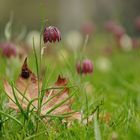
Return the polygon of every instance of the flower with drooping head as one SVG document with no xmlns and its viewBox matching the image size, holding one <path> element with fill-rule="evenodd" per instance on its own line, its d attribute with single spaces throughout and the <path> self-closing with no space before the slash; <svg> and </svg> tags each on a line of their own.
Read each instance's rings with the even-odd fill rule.
<svg viewBox="0 0 140 140">
<path fill-rule="evenodd" d="M 18 54 L 17 53 L 16 47 L 13 43 L 8 42 L 0 44 L 0 47 L 2 55 L 8 58 L 12 57 L 13 55 L 14 57 Z"/>
<path fill-rule="evenodd" d="M 114 28 L 113 33 L 116 38 L 116 39 L 120 39 L 125 33 L 125 31 L 123 27 L 119 25 L 116 25 Z"/>
<path fill-rule="evenodd" d="M 110 20 L 110 21 L 105 22 L 104 26 L 105 28 L 108 32 L 112 32 L 114 28 L 115 24 L 114 22 Z"/>
<path fill-rule="evenodd" d="M 47 27 L 44 29 L 43 37 L 44 43 L 46 43 L 50 42 L 50 43 L 58 41 L 58 43 L 61 39 L 60 31 L 59 31 L 57 27 L 51 26 Z"/>
<path fill-rule="evenodd" d="M 83 61 L 83 73 L 86 73 L 84 74 L 88 73 L 92 73 L 93 71 L 93 65 L 91 61 L 92 60 L 87 59 Z"/>
<path fill-rule="evenodd" d="M 78 62 L 76 66 L 77 70 L 78 73 L 81 74 L 91 74 L 93 71 L 93 64 L 91 60 L 87 59 L 83 60 L 82 62 Z"/>
<path fill-rule="evenodd" d="M 140 31 L 140 17 L 137 17 L 135 20 L 135 25 L 136 29 Z"/>
<path fill-rule="evenodd" d="M 140 48 L 140 43 L 139 39 L 135 38 L 132 38 L 132 47 L 135 49 Z"/>
<path fill-rule="evenodd" d="M 109 21 L 107 22 L 106 22 L 104 26 L 107 31 L 113 33 L 113 35 L 117 38 L 115 39 L 120 39 L 125 33 L 125 29 L 120 25 L 113 21 Z"/>
<path fill-rule="evenodd" d="M 94 24 L 91 22 L 87 22 L 83 24 L 81 30 L 83 33 L 83 34 L 88 35 L 93 35 L 91 34 L 95 33 L 96 28 Z"/>
</svg>

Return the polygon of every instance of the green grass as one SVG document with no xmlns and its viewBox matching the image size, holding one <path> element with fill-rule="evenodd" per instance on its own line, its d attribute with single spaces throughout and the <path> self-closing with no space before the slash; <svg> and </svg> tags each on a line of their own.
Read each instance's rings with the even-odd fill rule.
<svg viewBox="0 0 140 140">
<path fill-rule="evenodd" d="M 124 52 L 115 50 L 112 55 L 108 56 L 103 56 L 109 58 L 111 65 L 110 71 L 102 72 L 104 71 L 99 70 L 96 64 L 97 59 L 104 55 L 100 51 L 103 45 L 101 37 L 97 37 L 87 45 L 85 55 L 92 59 L 94 63 L 94 71 L 92 75 L 81 76 L 76 73 L 75 65 L 76 61 L 72 52 L 68 52 L 68 58 L 63 61 L 59 60 L 57 55 L 61 49 L 65 49 L 65 47 L 60 45 L 61 47 L 57 49 L 57 44 L 55 51 L 53 55 L 49 54 L 48 56 L 43 57 L 42 64 L 43 62 L 43 68 L 46 67 L 46 74 L 40 75 L 44 79 L 43 88 L 46 89 L 55 82 L 59 74 L 61 74 L 65 77 L 69 78 L 69 86 L 74 86 L 70 88 L 71 95 L 73 95 L 74 101 L 72 107 L 75 111 L 82 111 L 85 117 L 95 112 L 95 115 L 92 121 L 87 125 L 79 123 L 75 120 L 69 128 L 66 123 L 62 123 L 61 121 L 63 117 L 45 115 L 51 119 L 46 123 L 39 117 L 39 113 L 24 111 L 20 106 L 20 112 L 17 112 L 7 107 L 8 98 L 3 89 L 3 79 L 5 78 L 13 82 L 17 77 L 21 67 L 22 63 L 14 59 L 10 60 L 2 58 L 1 56 L 0 61 L 1 66 L 0 69 L 0 79 L 1 77 L 0 86 L 0 139 L 3 140 L 47 140 L 45 139 L 52 140 L 120 140 L 140 140 L 140 124 L 139 126 L 140 118 L 140 50 L 133 50 L 130 52 Z M 38 69 L 36 64 L 37 60 L 32 53 L 28 58 L 30 68 L 39 75 L 39 71 L 40 68 Z M 111 119 L 107 122 L 100 118 L 100 114 L 102 116 L 109 113 Z M 86 89 L 89 83 L 91 90 Z M 10 69 L 11 73 L 9 74 L 6 72 Z M 9 65 L 9 63 L 16 64 L 14 65 Z M 27 118 L 26 114 L 28 112 L 29 113 Z M 93 43 L 95 47 L 91 47 Z M 113 45 L 112 48 L 116 48 Z"/>
</svg>

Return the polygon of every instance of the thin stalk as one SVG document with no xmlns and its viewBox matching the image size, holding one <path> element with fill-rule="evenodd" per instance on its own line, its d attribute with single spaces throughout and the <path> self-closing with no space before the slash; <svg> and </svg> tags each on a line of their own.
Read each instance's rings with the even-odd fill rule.
<svg viewBox="0 0 140 140">
<path fill-rule="evenodd" d="M 85 51 L 85 49 L 86 47 L 89 39 L 89 35 L 87 34 L 85 39 L 83 48 L 82 53 L 83 55 Z"/>
<path fill-rule="evenodd" d="M 62 86 L 56 87 L 58 86 L 54 87 L 49 87 L 45 89 L 42 89 L 42 91 L 44 91 L 54 89 L 58 89 L 71 88 L 77 87 L 79 85 L 74 85 L 76 86 Z"/>
<path fill-rule="evenodd" d="M 88 98 L 85 90 L 84 89 L 85 101 L 86 105 L 87 117 L 87 124 L 88 126 L 89 118 L 88 117 L 89 113 L 88 100 Z M 81 84 L 83 84 L 83 80 L 82 73 L 80 74 L 81 78 Z"/>
<path fill-rule="evenodd" d="M 38 108 L 37 113 L 39 117 L 40 115 L 41 110 L 40 105 L 40 87 L 39 83 L 40 79 L 39 74 L 39 67 L 37 55 L 35 47 L 34 38 L 33 39 L 33 49 L 35 58 L 36 66 L 37 73 L 38 85 Z M 38 130 L 38 120 L 37 122 L 37 126 L 36 131 Z"/>
</svg>

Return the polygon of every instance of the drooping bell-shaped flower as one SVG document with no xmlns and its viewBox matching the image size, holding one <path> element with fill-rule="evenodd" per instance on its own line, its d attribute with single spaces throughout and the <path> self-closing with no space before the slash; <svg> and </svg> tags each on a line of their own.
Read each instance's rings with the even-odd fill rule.
<svg viewBox="0 0 140 140">
<path fill-rule="evenodd" d="M 133 38 L 132 41 L 132 45 L 134 49 L 140 48 L 140 40 L 136 38 Z"/>
<path fill-rule="evenodd" d="M 13 55 L 14 57 L 18 54 L 17 53 L 16 47 L 13 43 L 8 42 L 0 44 L 0 48 L 2 55 L 8 58 L 12 57 Z"/>
<path fill-rule="evenodd" d="M 47 27 L 44 29 L 43 37 L 44 43 L 46 43 L 50 42 L 50 43 L 58 41 L 58 43 L 61 39 L 60 31 L 59 31 L 57 27 L 51 26 Z"/>
<path fill-rule="evenodd" d="M 116 38 L 119 39 L 125 34 L 125 29 L 119 24 L 113 21 L 107 21 L 104 26 L 107 31 L 113 33 Z"/>
<path fill-rule="evenodd" d="M 134 23 L 137 30 L 140 31 L 140 17 L 138 17 L 135 19 L 135 23 Z"/>
<path fill-rule="evenodd" d="M 78 62 L 76 66 L 77 70 L 77 73 L 82 74 L 91 74 L 93 71 L 93 64 L 91 60 L 87 59 L 83 60 L 82 62 Z"/>
<path fill-rule="evenodd" d="M 95 33 L 96 28 L 94 24 L 95 23 L 89 22 L 87 22 L 83 24 L 81 28 L 81 32 L 82 30 L 83 34 L 88 35 L 93 35 L 91 34 Z"/>
</svg>

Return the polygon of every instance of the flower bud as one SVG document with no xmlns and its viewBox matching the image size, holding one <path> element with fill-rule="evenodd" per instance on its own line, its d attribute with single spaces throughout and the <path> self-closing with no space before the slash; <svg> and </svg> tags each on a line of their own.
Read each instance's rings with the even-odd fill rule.
<svg viewBox="0 0 140 140">
<path fill-rule="evenodd" d="M 121 39 L 121 38 L 125 33 L 125 31 L 123 27 L 119 25 L 116 25 L 114 28 L 113 33 L 117 39 Z"/>
<path fill-rule="evenodd" d="M 84 74 L 88 73 L 92 73 L 93 71 L 93 65 L 91 61 L 92 60 L 90 60 L 87 59 L 83 61 L 83 73 L 86 73 Z"/>
<path fill-rule="evenodd" d="M 113 33 L 116 38 L 119 39 L 125 34 L 125 32 L 124 28 L 120 25 L 116 23 L 113 21 L 109 21 L 107 22 L 106 22 L 104 26 L 107 31 Z"/>
<path fill-rule="evenodd" d="M 132 45 L 134 49 L 140 48 L 140 43 L 139 39 L 135 38 L 133 38 L 132 41 Z"/>
<path fill-rule="evenodd" d="M 114 21 L 110 20 L 104 23 L 104 29 L 105 27 L 106 31 L 111 32 L 113 32 L 114 28 L 116 25 L 116 23 Z"/>
<path fill-rule="evenodd" d="M 93 35 L 91 34 L 95 33 L 96 28 L 94 24 L 91 22 L 87 22 L 85 23 L 84 23 L 81 29 L 82 32 L 86 35 Z"/>
<path fill-rule="evenodd" d="M 50 42 L 50 43 L 58 41 L 58 43 L 61 39 L 60 31 L 59 31 L 57 27 L 51 26 L 47 27 L 44 29 L 43 40 L 44 38 L 44 43 Z"/>
<path fill-rule="evenodd" d="M 0 44 L 0 47 L 2 54 L 3 55 L 8 58 L 10 58 L 12 56 L 16 56 L 17 54 L 16 46 L 12 43 L 8 42 L 9 43 L 4 43 Z"/>
<path fill-rule="evenodd" d="M 84 60 L 84 61 L 80 63 L 81 62 L 78 62 L 76 67 L 77 69 L 77 73 L 82 74 L 89 74 L 93 72 L 93 65 L 91 60 L 87 59 Z"/>
<path fill-rule="evenodd" d="M 135 20 L 135 26 L 138 31 L 140 31 L 140 17 L 137 17 Z"/>
</svg>

